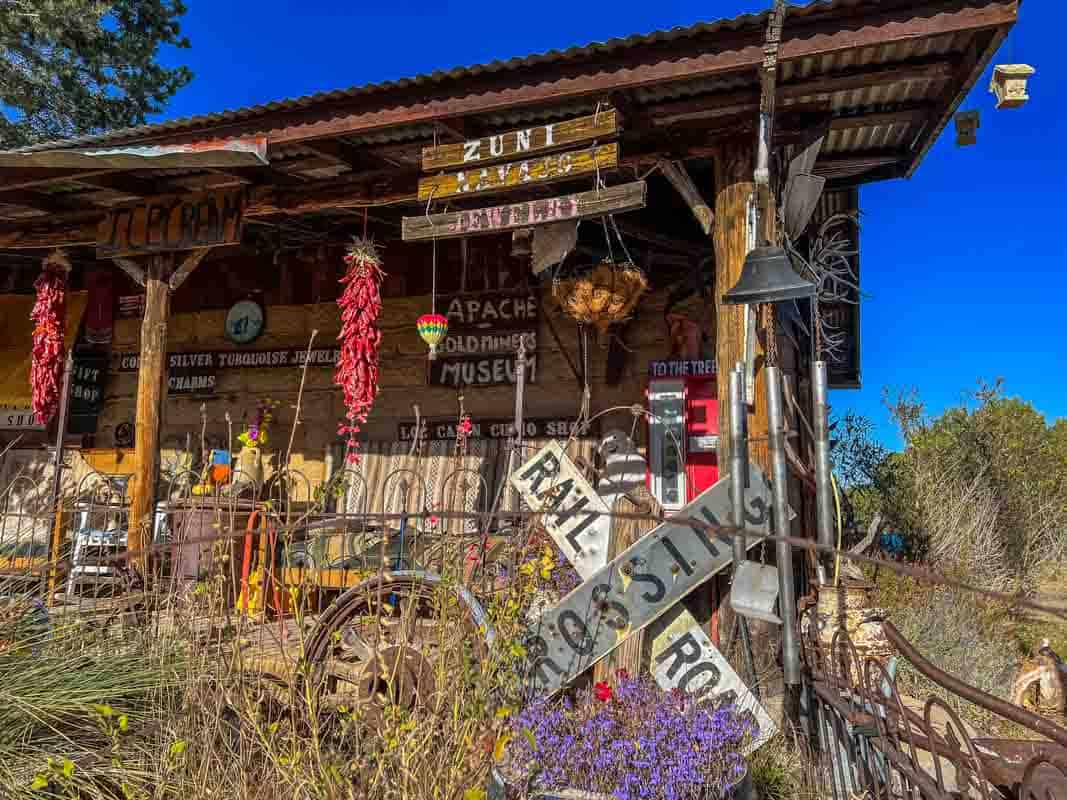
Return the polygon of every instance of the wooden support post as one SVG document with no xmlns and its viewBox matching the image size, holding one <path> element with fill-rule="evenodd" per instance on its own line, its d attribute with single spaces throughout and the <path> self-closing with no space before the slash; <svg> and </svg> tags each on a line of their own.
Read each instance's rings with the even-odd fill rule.
<svg viewBox="0 0 1067 800">
<path fill-rule="evenodd" d="M 722 297 L 740 278 L 744 262 L 749 250 L 750 205 L 757 202 L 757 190 L 753 177 L 755 165 L 754 145 L 751 139 L 724 142 L 718 150 L 715 159 L 715 224 L 713 234 L 716 262 L 715 284 L 716 332 L 716 352 L 718 372 L 719 430 L 718 460 L 721 466 L 729 463 L 729 436 L 724 433 L 730 430 L 729 403 L 723 401 L 728 395 L 728 374 L 737 362 L 744 360 L 744 306 L 723 304 Z M 755 397 L 746 398 L 749 405 L 749 431 L 751 438 L 763 437 L 768 430 L 766 396 L 763 373 L 764 342 L 757 340 Z M 765 472 L 770 466 L 765 441 L 751 444 L 751 455 Z"/>
<path fill-rule="evenodd" d="M 151 544 L 154 518 L 154 509 L 158 477 L 160 433 L 167 382 L 167 325 L 169 316 L 171 290 L 168 280 L 173 261 L 173 254 L 151 255 L 146 273 L 146 291 L 145 310 L 141 332 L 136 410 L 135 481 L 132 491 L 129 520 L 128 549 L 132 551 L 143 550 Z M 142 570 L 148 561 L 139 558 Z"/>
</svg>

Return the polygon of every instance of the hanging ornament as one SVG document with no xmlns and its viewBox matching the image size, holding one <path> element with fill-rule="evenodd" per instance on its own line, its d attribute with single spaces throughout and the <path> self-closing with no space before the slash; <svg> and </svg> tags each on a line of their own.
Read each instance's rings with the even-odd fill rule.
<svg viewBox="0 0 1067 800">
<path fill-rule="evenodd" d="M 437 354 L 437 346 L 446 336 L 448 329 L 448 320 L 445 316 L 434 313 L 421 315 L 417 321 L 417 329 L 421 338 L 429 347 L 429 360 L 436 360 Z"/>
<path fill-rule="evenodd" d="M 341 311 L 342 328 L 338 338 L 341 343 L 341 350 L 334 382 L 342 388 L 347 419 L 339 426 L 338 434 L 347 437 L 348 460 L 354 463 L 359 461 L 357 435 L 365 422 L 379 390 L 379 353 L 381 341 L 381 331 L 378 324 L 382 306 L 380 287 L 384 275 L 378 250 L 372 241 L 363 238 L 355 240 L 344 259 L 348 269 L 341 281 L 346 287 L 337 301 Z"/>
<path fill-rule="evenodd" d="M 65 355 L 65 329 L 67 289 L 71 264 L 64 254 L 57 250 L 45 258 L 42 265 L 42 272 L 35 282 L 37 298 L 31 313 L 31 319 L 35 324 L 32 341 L 32 358 L 30 378 L 32 394 L 32 407 L 40 424 L 47 424 L 55 414 L 60 401 L 63 362 Z"/>
</svg>

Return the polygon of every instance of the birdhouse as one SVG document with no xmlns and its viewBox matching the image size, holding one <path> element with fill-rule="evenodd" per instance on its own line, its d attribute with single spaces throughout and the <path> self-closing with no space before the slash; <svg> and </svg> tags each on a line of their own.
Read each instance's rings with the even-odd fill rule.
<svg viewBox="0 0 1067 800">
<path fill-rule="evenodd" d="M 959 112 L 955 117 L 955 121 L 957 136 L 956 142 L 959 147 L 976 145 L 976 132 L 979 126 L 980 120 L 978 110 Z"/>
<path fill-rule="evenodd" d="M 1027 86 L 1028 79 L 1037 71 L 1032 67 L 1025 64 L 1008 64 L 995 66 L 989 90 L 997 97 L 996 109 L 1021 107 L 1028 101 Z"/>
</svg>

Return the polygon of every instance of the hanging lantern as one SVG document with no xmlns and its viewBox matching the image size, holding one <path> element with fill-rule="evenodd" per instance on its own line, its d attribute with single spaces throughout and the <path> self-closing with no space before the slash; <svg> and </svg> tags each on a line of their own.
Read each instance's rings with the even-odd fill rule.
<svg viewBox="0 0 1067 800">
<path fill-rule="evenodd" d="M 435 313 L 421 315 L 417 321 L 417 327 L 420 337 L 429 345 L 429 360 L 436 360 L 437 354 L 437 345 L 444 339 L 448 329 L 448 321 L 446 317 Z"/>
</svg>

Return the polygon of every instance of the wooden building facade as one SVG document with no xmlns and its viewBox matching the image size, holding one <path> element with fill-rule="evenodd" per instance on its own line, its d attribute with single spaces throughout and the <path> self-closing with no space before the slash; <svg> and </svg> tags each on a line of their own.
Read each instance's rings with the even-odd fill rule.
<svg viewBox="0 0 1067 800">
<path fill-rule="evenodd" d="M 797 173 L 820 179 L 821 193 L 812 223 L 792 236 L 802 251 L 819 221 L 858 211 L 861 185 L 912 175 L 1017 20 L 1018 0 L 834 0 L 789 8 L 783 20 L 758 14 L 510 60 L 134 128 L 0 153 L 0 284 L 9 295 L 29 294 L 44 255 L 61 247 L 74 264 L 70 287 L 88 295 L 77 355 L 106 367 L 97 401 L 68 441 L 74 446 L 130 450 L 146 488 L 159 470 L 192 450 L 228 447 L 259 399 L 280 400 L 274 434 L 287 442 L 306 352 L 312 348 L 291 465 L 319 485 L 340 460 L 341 393 L 332 383 L 344 249 L 354 236 L 369 235 L 381 246 L 384 265 L 380 394 L 363 433 L 368 455 L 407 452 L 415 409 L 431 423 L 427 446 L 446 450 L 462 403 L 490 452 L 505 437 L 514 406 L 514 347 L 517 332 L 535 334 L 525 409 L 532 440 L 554 438 L 579 416 L 587 385 L 589 414 L 623 406 L 609 424 L 646 436 L 625 407 L 644 403 L 655 361 L 718 364 L 717 392 L 725 396 L 725 369 L 748 358 L 753 373 L 752 436 L 767 431 L 762 372 L 770 350 L 790 377 L 796 414 L 807 415 L 807 371 L 813 349 L 805 308 L 779 316 L 770 339 L 766 319 L 748 326 L 743 307 L 723 305 L 722 294 L 738 280 L 747 253 L 762 240 L 782 242 L 788 181 Z M 604 331 L 580 327 L 559 309 L 561 285 L 605 261 L 639 266 L 650 284 L 629 321 Z M 830 372 L 837 387 L 860 385 L 859 306 L 844 302 L 825 310 L 842 339 Z M 536 272 L 517 231 L 582 218 L 564 259 Z M 454 340 L 432 363 L 414 323 L 432 307 L 450 314 Z M 797 419 L 796 496 L 802 522 L 811 521 L 806 426 Z M 760 109 L 773 121 L 767 189 L 756 182 Z M 151 507 L 149 488 L 137 489 L 134 516 Z M 720 403 L 718 427 L 725 430 L 726 403 Z M 858 250 L 858 227 L 848 233 Z"/>
</svg>

